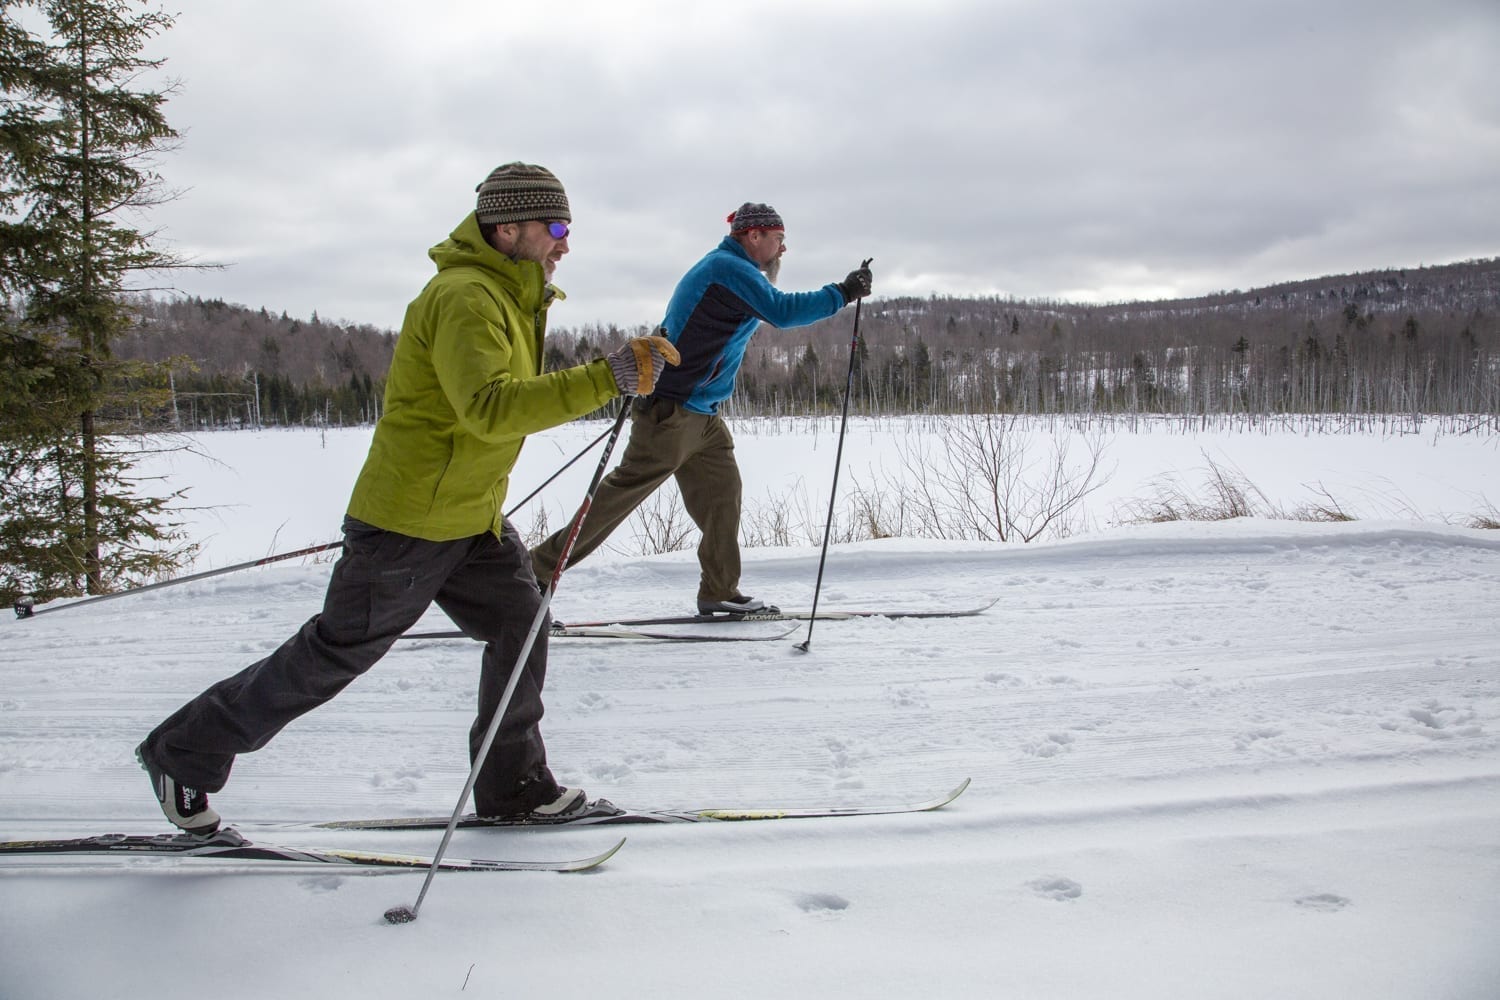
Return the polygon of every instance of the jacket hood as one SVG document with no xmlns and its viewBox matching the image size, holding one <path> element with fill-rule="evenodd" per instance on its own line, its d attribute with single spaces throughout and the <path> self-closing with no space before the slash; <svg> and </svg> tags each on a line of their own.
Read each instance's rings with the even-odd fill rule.
<svg viewBox="0 0 1500 1000">
<path fill-rule="evenodd" d="M 533 261 L 513 259 L 494 249 L 482 236 L 475 212 L 471 211 L 454 229 L 446 240 L 430 248 L 428 254 L 440 273 L 450 269 L 468 267 L 480 268 L 497 276 L 522 304 L 534 308 L 555 298 L 562 299 L 566 297 L 559 288 L 546 282 L 542 264 Z"/>
</svg>

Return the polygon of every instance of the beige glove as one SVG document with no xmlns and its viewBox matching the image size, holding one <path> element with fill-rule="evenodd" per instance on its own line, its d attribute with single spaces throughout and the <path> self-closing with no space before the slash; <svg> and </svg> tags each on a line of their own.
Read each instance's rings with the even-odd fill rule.
<svg viewBox="0 0 1500 1000">
<path fill-rule="evenodd" d="M 682 358 L 673 344 L 663 336 L 653 335 L 633 338 L 606 356 L 622 395 L 648 395 L 653 392 L 657 380 L 667 364 L 677 365 Z"/>
</svg>

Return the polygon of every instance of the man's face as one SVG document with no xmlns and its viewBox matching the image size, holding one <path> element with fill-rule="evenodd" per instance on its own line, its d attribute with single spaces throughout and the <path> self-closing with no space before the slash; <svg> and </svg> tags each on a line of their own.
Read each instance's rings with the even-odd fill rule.
<svg viewBox="0 0 1500 1000">
<path fill-rule="evenodd" d="M 513 258 L 534 261 L 542 265 L 546 279 L 551 280 L 557 264 L 563 255 L 569 252 L 567 226 L 559 222 L 533 221 L 501 226 L 499 232 L 500 250 Z M 554 238 L 552 231 L 560 228 L 564 234 Z"/>
<path fill-rule="evenodd" d="M 785 233 L 781 230 L 754 230 L 749 233 L 746 245 L 747 252 L 753 261 L 763 270 L 773 261 L 786 252 Z"/>
</svg>

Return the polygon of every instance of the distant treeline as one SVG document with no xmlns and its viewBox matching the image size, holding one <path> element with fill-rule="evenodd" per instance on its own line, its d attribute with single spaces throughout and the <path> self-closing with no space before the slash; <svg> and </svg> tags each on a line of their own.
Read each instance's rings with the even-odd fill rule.
<svg viewBox="0 0 1500 1000">
<path fill-rule="evenodd" d="M 354 425 L 373 422 L 378 416 L 396 333 L 371 326 L 322 322 L 316 314 L 305 321 L 215 300 L 194 299 L 158 300 L 147 298 L 139 303 L 140 324 L 134 332 L 115 341 L 113 352 L 116 358 L 156 361 L 185 358 L 190 364 L 177 367 L 169 380 L 172 403 L 168 418 L 184 429 L 256 426 Z"/>
<path fill-rule="evenodd" d="M 1030 300 L 943 297 L 871 299 L 862 308 L 850 409 L 868 415 L 972 412 L 1154 414 L 1408 413 L 1500 415 L 1500 257 L 1448 265 L 1337 276 L 1182 300 L 1095 305 Z M 364 423 L 376 418 L 395 334 L 370 327 L 297 320 L 214 301 L 143 302 L 141 330 L 116 344 L 116 357 L 159 360 L 176 354 L 192 358 L 198 370 L 175 375 L 176 418 L 182 427 Z M 764 331 L 753 340 L 730 409 L 735 416 L 814 414 L 838 410 L 847 384 L 853 310 L 808 328 Z M 545 363 L 550 371 L 599 356 L 645 327 L 587 326 L 550 330 Z"/>
</svg>

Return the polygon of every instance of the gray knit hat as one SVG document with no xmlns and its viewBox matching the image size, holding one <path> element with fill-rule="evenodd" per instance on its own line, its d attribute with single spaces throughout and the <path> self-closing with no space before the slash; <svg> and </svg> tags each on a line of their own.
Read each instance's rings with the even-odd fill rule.
<svg viewBox="0 0 1500 1000">
<path fill-rule="evenodd" d="M 477 188 L 476 217 L 480 224 L 507 223 L 539 220 L 571 222 L 569 203 L 561 182 L 549 171 L 541 166 L 519 162 L 513 162 L 495 168 Z"/>
<path fill-rule="evenodd" d="M 732 235 L 753 230 L 784 230 L 783 221 L 775 209 L 766 204 L 746 202 L 738 209 L 727 217 Z"/>
</svg>

